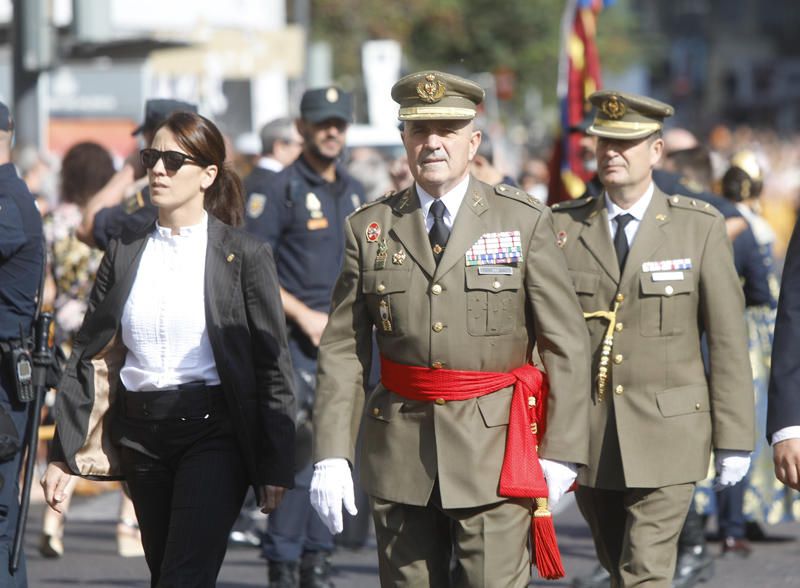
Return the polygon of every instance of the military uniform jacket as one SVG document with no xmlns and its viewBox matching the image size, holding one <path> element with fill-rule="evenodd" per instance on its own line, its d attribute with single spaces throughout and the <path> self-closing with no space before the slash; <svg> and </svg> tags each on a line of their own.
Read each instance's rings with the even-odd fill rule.
<svg viewBox="0 0 800 588">
<path fill-rule="evenodd" d="M 364 405 L 363 378 L 370 363 L 371 337 L 374 325 L 381 354 L 400 364 L 459 370 L 508 372 L 530 361 L 532 345 L 536 343 L 551 383 L 547 433 L 539 448 L 544 457 L 580 463 L 587 461 L 587 423 L 589 375 L 588 337 L 560 250 L 555 245 L 551 213 L 519 190 L 502 185 L 494 189 L 472 178 L 438 267 L 433 256 L 416 191 L 413 187 L 366 206 L 347 219 L 344 267 L 334 290 L 331 317 L 321 342 L 315 410 L 315 460 L 336 457 L 354 460 L 354 446 Z M 410 402 L 380 384 L 368 397 L 364 411 L 360 461 L 361 482 L 368 494 L 390 501 L 426 506 L 437 477 L 443 507 L 452 509 L 501 502 L 497 487 L 504 451 L 512 387 L 467 401 Z M 466 254 L 483 236 L 519 230 L 522 261 L 491 266 L 466 266 Z M 383 238 L 387 245 L 385 264 L 377 259 Z"/>
<path fill-rule="evenodd" d="M 579 473 L 579 484 L 614 489 L 629 487 L 658 487 L 701 480 L 707 476 L 711 448 L 752 451 L 754 442 L 754 416 L 752 379 L 747 347 L 743 296 L 721 215 L 707 203 L 680 196 L 668 197 L 657 188 L 633 241 L 621 277 L 610 234 L 604 196 L 554 206 L 555 226 L 582 309 L 585 313 L 612 309 L 615 299 L 620 301 L 610 363 L 610 374 L 603 402 L 598 400 L 596 388 L 590 412 L 590 456 L 588 467 Z M 599 318 L 586 319 L 594 355 L 592 371 L 595 375 L 608 322 Z M 709 373 L 707 378 L 701 353 L 701 333 L 707 333 Z"/>
</svg>

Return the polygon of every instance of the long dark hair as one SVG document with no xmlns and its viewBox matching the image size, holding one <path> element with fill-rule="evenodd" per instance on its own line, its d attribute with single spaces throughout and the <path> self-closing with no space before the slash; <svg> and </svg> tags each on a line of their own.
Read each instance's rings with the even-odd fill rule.
<svg viewBox="0 0 800 588">
<path fill-rule="evenodd" d="M 172 132 L 177 143 L 194 159 L 202 165 L 217 165 L 218 172 L 214 182 L 205 190 L 204 205 L 206 211 L 225 223 L 234 226 L 239 226 L 243 223 L 244 204 L 242 183 L 237 173 L 226 165 L 226 150 L 224 138 L 216 126 L 208 119 L 198 114 L 184 111 L 177 111 L 168 117 L 156 130 L 167 128 Z"/>
</svg>

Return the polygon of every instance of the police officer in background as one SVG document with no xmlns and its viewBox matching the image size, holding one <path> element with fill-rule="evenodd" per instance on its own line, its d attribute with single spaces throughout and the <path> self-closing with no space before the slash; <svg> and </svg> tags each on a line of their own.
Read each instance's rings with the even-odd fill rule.
<svg viewBox="0 0 800 588">
<path fill-rule="evenodd" d="M 308 432 L 316 376 L 318 345 L 327 321 L 332 290 L 340 269 L 343 257 L 345 219 L 365 201 L 363 187 L 337 163 L 344 148 L 347 128 L 352 118 L 352 96 L 335 87 L 305 91 L 300 104 L 301 117 L 295 122 L 304 142 L 302 153 L 296 161 L 274 177 L 262 190 L 248 195 L 246 226 L 248 231 L 270 243 L 274 252 L 288 326 L 289 344 L 295 373 L 298 398 L 298 439 Z M 308 492 L 312 471 L 307 450 L 298 451 L 299 468 L 294 489 L 287 492 L 280 507 L 270 515 L 267 532 L 263 542 L 264 557 L 268 560 L 270 586 L 285 588 L 297 586 L 296 571 L 300 567 L 300 587 L 312 588 L 329 586 L 327 557 L 333 548 L 333 537 L 311 508 Z"/>
<path fill-rule="evenodd" d="M 75 234 L 88 245 L 104 250 L 111 240 L 120 237 L 124 229 L 137 229 L 157 219 L 157 209 L 151 204 L 146 174 L 139 161 L 139 150 L 137 149 L 126 162 L 122 170 L 116 173 L 103 188 L 86 205 L 82 222 Z M 146 101 L 144 121 L 133 131 L 132 136 L 141 135 L 145 147 L 149 145 L 158 126 L 174 112 L 179 111 L 197 112 L 197 105 L 173 99 L 151 99 Z"/>
<path fill-rule="evenodd" d="M 20 451 L 25 434 L 28 404 L 19 401 L 16 390 L 17 370 L 13 351 L 23 347 L 28 348 L 27 340 L 30 335 L 37 304 L 37 292 L 42 275 L 43 253 L 42 221 L 33 197 L 23 181 L 19 178 L 10 159 L 14 122 L 6 105 L 0 102 L 0 354 L 2 358 L 0 369 L 0 585 L 6 587 L 27 586 L 24 556 L 16 573 L 11 577 L 9 570 L 9 559 L 19 512 L 19 478 L 22 455 Z"/>
<path fill-rule="evenodd" d="M 244 181 L 245 190 L 248 196 L 253 193 L 264 193 L 273 176 L 295 161 L 302 151 L 303 142 L 294 121 L 286 116 L 269 121 L 260 130 L 260 140 L 262 145 L 261 156 L 256 165 Z"/>
</svg>

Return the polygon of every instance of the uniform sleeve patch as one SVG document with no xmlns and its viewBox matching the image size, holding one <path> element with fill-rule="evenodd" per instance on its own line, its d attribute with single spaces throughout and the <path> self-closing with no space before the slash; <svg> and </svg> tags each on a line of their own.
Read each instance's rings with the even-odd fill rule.
<svg viewBox="0 0 800 588">
<path fill-rule="evenodd" d="M 259 217 L 264 212 L 266 201 L 266 197 L 264 194 L 256 193 L 252 193 L 248 200 L 246 209 L 248 217 L 255 219 Z"/>
</svg>

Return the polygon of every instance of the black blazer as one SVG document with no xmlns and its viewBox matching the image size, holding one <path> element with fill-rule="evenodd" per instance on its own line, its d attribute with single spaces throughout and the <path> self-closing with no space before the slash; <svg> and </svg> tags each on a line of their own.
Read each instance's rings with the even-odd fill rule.
<svg viewBox="0 0 800 588">
<path fill-rule="evenodd" d="M 796 223 L 787 251 L 783 274 L 775 326 L 768 397 L 767 420 L 766 430 L 768 442 L 776 431 L 789 426 L 800 426 L 800 223 Z"/>
<path fill-rule="evenodd" d="M 271 248 L 242 231 L 228 226 L 209 214 L 205 277 L 205 302 L 207 330 L 231 417 L 252 484 L 292 487 L 294 472 L 294 400 L 292 367 L 287 345 L 285 321 Z M 98 271 L 83 324 L 75 339 L 72 353 L 59 386 L 55 410 L 57 437 L 53 454 L 53 460 L 65 461 L 73 472 L 89 478 L 121 479 L 117 449 L 110 434 L 113 421 L 120 367 L 124 364 L 125 349 L 121 339 L 120 320 L 134 281 L 143 250 L 155 224 L 149 223 L 138 231 L 126 233 L 110 243 Z"/>
</svg>

